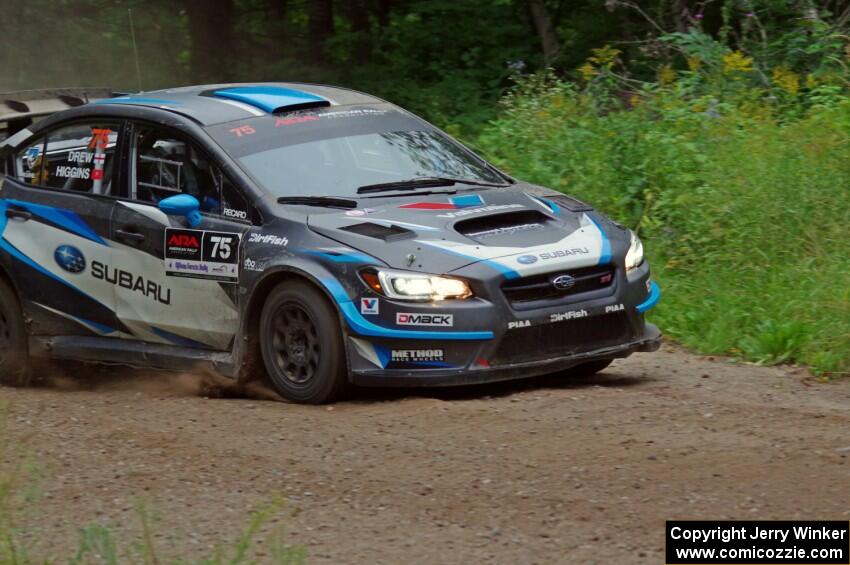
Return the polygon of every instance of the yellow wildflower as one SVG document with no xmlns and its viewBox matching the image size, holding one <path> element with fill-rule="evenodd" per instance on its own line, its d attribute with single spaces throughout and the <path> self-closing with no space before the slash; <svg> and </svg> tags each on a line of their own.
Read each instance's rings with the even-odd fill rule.
<svg viewBox="0 0 850 565">
<path fill-rule="evenodd" d="M 590 63 L 586 63 L 577 69 L 582 76 L 585 81 L 589 81 L 598 74 L 598 70 Z"/>
<path fill-rule="evenodd" d="M 725 74 L 731 74 L 741 72 L 748 72 L 752 71 L 753 59 L 744 55 L 741 51 L 735 50 L 723 56 L 723 61 L 724 65 L 723 72 Z"/>
<path fill-rule="evenodd" d="M 691 71 L 698 71 L 701 67 L 701 60 L 696 56 L 692 56 L 687 58 L 687 65 Z"/>
<path fill-rule="evenodd" d="M 667 86 L 675 82 L 676 78 L 676 72 L 670 64 L 666 64 L 658 69 L 657 74 L 659 82 L 663 86 Z"/>
<path fill-rule="evenodd" d="M 772 75 L 773 82 L 782 89 L 792 95 L 796 95 L 799 91 L 800 87 L 800 77 L 795 73 L 786 67 L 778 67 L 773 70 Z"/>
<path fill-rule="evenodd" d="M 589 62 L 594 63 L 600 67 L 608 69 L 612 68 L 617 58 L 621 51 L 608 45 L 606 45 L 601 48 L 592 49 L 593 54 L 588 60 Z"/>
</svg>

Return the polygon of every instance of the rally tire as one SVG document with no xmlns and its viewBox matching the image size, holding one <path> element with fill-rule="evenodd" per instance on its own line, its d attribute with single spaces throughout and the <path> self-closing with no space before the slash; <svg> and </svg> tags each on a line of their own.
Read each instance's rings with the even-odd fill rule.
<svg viewBox="0 0 850 565">
<path fill-rule="evenodd" d="M 16 294 L 5 280 L 0 279 L 0 384 L 11 386 L 25 386 L 31 383 L 31 369 L 28 351 L 28 340 L 21 306 Z"/>
<path fill-rule="evenodd" d="M 309 284 L 301 282 L 284 282 L 277 286 L 269 295 L 263 307 L 260 320 L 259 335 L 261 355 L 268 375 L 276 390 L 284 397 L 294 402 L 309 404 L 325 404 L 340 399 L 348 387 L 346 359 L 338 315 L 323 294 Z"/>
<path fill-rule="evenodd" d="M 613 359 L 601 359 L 583 363 L 570 368 L 562 373 L 565 376 L 574 377 L 587 376 L 591 376 L 604 370 L 612 363 Z"/>
</svg>

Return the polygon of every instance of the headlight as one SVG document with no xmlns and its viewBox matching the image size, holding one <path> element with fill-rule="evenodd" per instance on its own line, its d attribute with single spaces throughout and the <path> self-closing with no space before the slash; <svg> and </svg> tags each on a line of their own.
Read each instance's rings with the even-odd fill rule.
<svg viewBox="0 0 850 565">
<path fill-rule="evenodd" d="M 472 296 L 472 292 L 467 282 L 461 279 L 448 277 L 397 271 L 368 269 L 361 272 L 361 278 L 371 289 L 392 299 L 414 301 L 427 301 L 449 299 L 465 299 Z"/>
<path fill-rule="evenodd" d="M 644 260 L 644 254 L 642 242 L 638 236 L 631 230 L 631 239 L 629 248 L 625 258 L 625 266 L 627 271 L 633 270 L 643 264 Z"/>
</svg>

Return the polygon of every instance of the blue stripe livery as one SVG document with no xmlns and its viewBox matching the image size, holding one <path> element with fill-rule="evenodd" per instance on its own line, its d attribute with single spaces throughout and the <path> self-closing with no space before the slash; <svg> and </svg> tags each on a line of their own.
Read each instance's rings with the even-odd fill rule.
<svg viewBox="0 0 850 565">
<path fill-rule="evenodd" d="M 600 265 L 610 263 L 612 258 L 612 253 L 610 241 L 607 236 L 600 222 L 591 216 L 589 214 L 588 216 L 597 228 L 600 234 L 602 242 L 599 263 Z"/>
<path fill-rule="evenodd" d="M 493 339 L 494 335 L 492 331 L 449 332 L 401 330 L 381 327 L 363 317 L 342 286 L 336 279 L 326 278 L 320 281 L 330 293 L 338 305 L 342 314 L 350 328 L 357 334 L 363 336 L 408 339 L 433 340 L 437 339 L 446 340 L 469 340 L 476 341 Z"/>
<path fill-rule="evenodd" d="M 91 241 L 107 246 L 107 242 L 89 227 L 78 215 L 71 211 L 59 208 L 10 199 L 0 200 L 4 214 L 3 220 L 5 220 L 5 209 L 10 205 L 23 209 L 59 227 Z M 3 226 L 5 229 L 5 222 Z"/>
<path fill-rule="evenodd" d="M 649 297 L 643 302 L 636 306 L 636 310 L 641 313 L 643 313 L 654 307 L 660 301 L 661 293 L 659 285 L 654 281 L 651 282 Z"/>
</svg>

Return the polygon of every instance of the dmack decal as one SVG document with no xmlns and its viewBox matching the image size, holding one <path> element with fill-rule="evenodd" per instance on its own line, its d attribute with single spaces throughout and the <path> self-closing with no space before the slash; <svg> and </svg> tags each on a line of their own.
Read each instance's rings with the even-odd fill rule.
<svg viewBox="0 0 850 565">
<path fill-rule="evenodd" d="M 166 305 L 170 305 L 171 301 L 171 289 L 163 286 L 151 280 L 146 280 L 142 275 L 135 275 L 127 271 L 111 267 L 98 261 L 92 261 L 91 268 L 91 273 L 93 277 L 141 294 L 153 300 Z"/>
<path fill-rule="evenodd" d="M 396 313 L 396 322 L 398 325 L 419 326 L 446 327 L 453 327 L 453 314 L 410 313 Z"/>
</svg>

